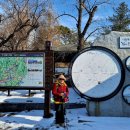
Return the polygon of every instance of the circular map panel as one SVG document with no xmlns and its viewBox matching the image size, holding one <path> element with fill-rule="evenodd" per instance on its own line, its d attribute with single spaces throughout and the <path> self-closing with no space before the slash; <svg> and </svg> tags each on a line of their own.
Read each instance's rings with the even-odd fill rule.
<svg viewBox="0 0 130 130">
<path fill-rule="evenodd" d="M 108 49 L 101 47 L 95 47 L 91 48 L 88 48 L 79 53 L 74 59 L 73 62 L 71 69 L 71 79 L 73 83 L 73 84 L 78 92 L 79 93 L 84 97 L 91 100 L 105 100 L 115 95 L 120 89 L 124 81 L 123 75 L 124 72 L 122 63 L 118 56 L 114 53 Z"/>
<path fill-rule="evenodd" d="M 127 56 L 126 63 L 127 64 L 125 64 L 127 69 L 130 71 L 130 55 L 128 58 Z"/>
<path fill-rule="evenodd" d="M 130 85 L 128 85 L 124 87 L 122 93 L 123 98 L 126 103 L 130 105 Z"/>
</svg>

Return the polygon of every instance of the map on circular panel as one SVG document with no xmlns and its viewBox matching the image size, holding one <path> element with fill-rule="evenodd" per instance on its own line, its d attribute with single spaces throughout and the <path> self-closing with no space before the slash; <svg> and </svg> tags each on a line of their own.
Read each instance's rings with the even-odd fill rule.
<svg viewBox="0 0 130 130">
<path fill-rule="evenodd" d="M 126 67 L 130 72 L 130 56 L 128 56 L 126 60 Z"/>
<path fill-rule="evenodd" d="M 108 98 L 109 98 L 119 91 L 123 82 L 123 75 L 124 71 L 121 70 L 123 70 L 123 66 L 121 61 L 117 55 L 113 52 L 108 49 L 101 47 L 94 47 L 82 51 L 74 58 L 73 63 L 71 69 L 71 79 L 76 89 L 82 96 L 86 98 L 90 98 L 90 100 L 105 100 Z"/>
</svg>

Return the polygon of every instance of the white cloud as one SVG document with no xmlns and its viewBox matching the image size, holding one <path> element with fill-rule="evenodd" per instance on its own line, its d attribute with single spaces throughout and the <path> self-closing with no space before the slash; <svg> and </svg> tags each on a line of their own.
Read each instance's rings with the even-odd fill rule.
<svg viewBox="0 0 130 130">
<path fill-rule="evenodd" d="M 94 20 L 98 21 L 106 19 L 106 17 L 97 15 L 95 17 L 94 15 Z"/>
</svg>

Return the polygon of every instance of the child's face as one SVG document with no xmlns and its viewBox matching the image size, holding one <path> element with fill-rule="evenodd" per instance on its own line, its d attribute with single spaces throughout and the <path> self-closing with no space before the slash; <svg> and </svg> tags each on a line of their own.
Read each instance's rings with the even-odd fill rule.
<svg viewBox="0 0 130 130">
<path fill-rule="evenodd" d="M 63 81 L 65 80 L 60 78 L 59 81 L 61 83 L 65 82 Z"/>
</svg>

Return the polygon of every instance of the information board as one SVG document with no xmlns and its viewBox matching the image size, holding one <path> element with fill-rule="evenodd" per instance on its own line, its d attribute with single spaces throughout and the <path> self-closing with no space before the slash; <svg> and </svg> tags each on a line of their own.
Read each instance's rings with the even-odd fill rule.
<svg viewBox="0 0 130 130">
<path fill-rule="evenodd" d="M 44 53 L 3 53 L 1 54 L 0 55 L 0 86 L 3 87 L 43 87 L 44 85 L 44 66 L 45 62 Z"/>
</svg>

